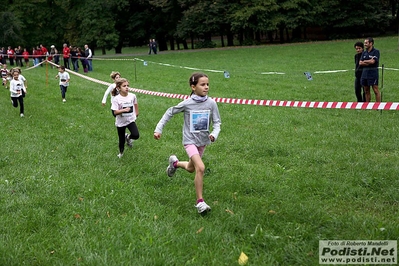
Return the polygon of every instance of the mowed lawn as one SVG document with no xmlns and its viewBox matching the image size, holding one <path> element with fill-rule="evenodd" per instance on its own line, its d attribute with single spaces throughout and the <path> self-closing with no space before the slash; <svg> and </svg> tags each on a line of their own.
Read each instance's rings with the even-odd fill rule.
<svg viewBox="0 0 399 266">
<path fill-rule="evenodd" d="M 207 168 L 204 183 L 204 199 L 213 209 L 207 216 L 198 215 L 195 207 L 194 175 L 179 169 L 172 179 L 165 174 L 168 157 L 174 153 L 182 160 L 188 160 L 181 143 L 183 116 L 178 114 L 165 127 L 161 140 L 153 140 L 153 129 L 168 107 L 178 104 L 182 100 L 137 93 L 140 113 L 137 123 L 141 137 L 119 160 L 117 134 L 108 98 L 105 107 L 100 104 L 107 86 L 72 74 L 66 103 L 62 103 L 56 70 L 49 65 L 21 72 L 28 79 L 28 93 L 25 99 L 25 117 L 20 119 L 18 108 L 11 107 L 9 90 L 0 87 L 0 207 L 0 265 L 237 265 L 241 251 L 248 256 L 247 265 L 319 265 L 319 240 L 397 240 L 399 235 L 399 168 L 399 111 L 274 107 L 218 103 L 223 125 L 219 139 L 205 150 L 203 159 Z M 157 92 L 189 95 L 188 77 L 197 69 L 208 74 L 210 81 L 210 96 L 237 99 L 344 102 L 354 102 L 354 43 L 360 40 L 350 40 L 187 51 L 161 52 L 157 55 L 137 54 L 133 56 L 96 56 L 93 65 L 94 71 L 84 75 L 109 84 L 111 71 L 118 71 L 130 81 L 131 87 Z M 375 38 L 375 46 L 381 53 L 380 84 L 383 92 L 383 101 L 399 103 L 399 54 L 397 37 Z M 306 79 L 305 71 L 311 73 L 314 80 Z M 135 49 L 125 49 L 126 54 L 134 54 Z M 222 71 L 228 71 L 231 78 L 225 78 Z"/>
</svg>

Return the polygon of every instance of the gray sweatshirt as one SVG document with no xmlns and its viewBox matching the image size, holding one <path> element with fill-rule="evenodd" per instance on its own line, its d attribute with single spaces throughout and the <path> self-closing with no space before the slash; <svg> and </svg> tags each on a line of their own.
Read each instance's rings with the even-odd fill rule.
<svg viewBox="0 0 399 266">
<path fill-rule="evenodd" d="M 206 101 L 201 102 L 197 102 L 191 98 L 185 100 L 175 106 L 169 108 L 158 123 L 156 127 L 155 132 L 163 134 L 162 133 L 163 128 L 170 119 L 177 113 L 184 112 L 183 141 L 183 145 L 193 144 L 199 147 L 210 144 L 209 135 L 212 135 L 216 140 L 219 134 L 221 122 L 219 111 L 216 102 L 209 97 Z M 212 133 L 210 133 L 210 129 L 211 123 L 213 128 Z"/>
</svg>

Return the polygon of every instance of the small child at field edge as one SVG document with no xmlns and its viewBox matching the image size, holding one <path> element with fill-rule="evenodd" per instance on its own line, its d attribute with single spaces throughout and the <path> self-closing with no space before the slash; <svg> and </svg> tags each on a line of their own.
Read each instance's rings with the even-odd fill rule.
<svg viewBox="0 0 399 266">
<path fill-rule="evenodd" d="M 175 114 L 184 112 L 183 140 L 183 144 L 190 161 L 179 161 L 175 155 L 169 156 L 169 165 L 166 170 L 169 177 L 173 176 L 178 168 L 182 168 L 191 173 L 195 172 L 195 176 L 194 181 L 197 199 L 195 207 L 197 208 L 198 213 L 202 214 L 211 210 L 211 207 L 204 202 L 203 197 L 203 178 L 205 170 L 205 166 L 202 160 L 202 156 L 206 146 L 215 141 L 219 135 L 221 122 L 218 108 L 216 102 L 212 99 L 208 97 L 209 85 L 209 81 L 208 76 L 202 73 L 193 73 L 189 80 L 189 84 L 191 88 L 191 96 L 187 99 L 175 106 L 168 109 L 158 123 L 154 132 L 154 138 L 157 140 L 161 138 L 163 128 L 166 124 Z M 210 134 L 210 126 L 212 122 L 214 128 Z"/>
</svg>

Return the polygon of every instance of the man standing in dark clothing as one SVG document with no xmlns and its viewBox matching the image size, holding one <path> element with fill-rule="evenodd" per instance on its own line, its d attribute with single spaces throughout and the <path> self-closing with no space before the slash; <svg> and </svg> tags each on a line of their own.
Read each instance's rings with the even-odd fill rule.
<svg viewBox="0 0 399 266">
<path fill-rule="evenodd" d="M 363 53 L 364 48 L 364 44 L 361 42 L 356 42 L 354 46 L 355 50 L 356 48 L 356 53 L 354 57 L 355 61 L 355 93 L 357 100 L 357 102 L 364 102 L 365 100 L 365 95 L 364 90 L 361 84 L 361 78 L 363 70 L 363 67 L 359 65 L 362 53 Z"/>
<path fill-rule="evenodd" d="M 379 64 L 380 54 L 379 50 L 374 48 L 374 42 L 373 38 L 369 37 L 364 40 L 364 46 L 365 50 L 363 52 L 360 60 L 359 65 L 363 67 L 363 70 L 361 78 L 361 83 L 364 87 L 365 93 L 365 98 L 366 102 L 370 102 L 371 98 L 370 92 L 370 88 L 372 87 L 376 98 L 376 102 L 381 102 L 381 95 L 378 86 L 379 72 L 378 68 Z"/>
</svg>

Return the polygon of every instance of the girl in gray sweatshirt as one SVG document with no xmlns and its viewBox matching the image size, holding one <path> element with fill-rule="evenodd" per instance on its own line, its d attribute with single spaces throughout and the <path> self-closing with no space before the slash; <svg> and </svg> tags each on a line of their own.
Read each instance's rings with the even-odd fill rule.
<svg viewBox="0 0 399 266">
<path fill-rule="evenodd" d="M 212 209 L 208 206 L 203 199 L 203 179 L 205 166 L 202 160 L 202 156 L 206 146 L 215 141 L 218 137 L 220 130 L 221 121 L 219 111 L 216 102 L 208 96 L 209 88 L 209 79 L 207 75 L 202 73 L 193 73 L 189 80 L 189 84 L 192 90 L 189 98 L 181 102 L 177 105 L 169 108 L 158 123 L 154 132 L 154 138 L 157 140 L 161 138 L 163 128 L 170 119 L 176 114 L 184 112 L 183 139 L 183 144 L 189 157 L 189 161 L 179 161 L 176 155 L 169 156 L 169 164 L 166 171 L 169 177 L 173 176 L 178 168 L 182 168 L 191 173 L 195 172 L 195 176 L 194 181 L 197 200 L 195 206 L 199 214 L 204 214 Z"/>
</svg>

